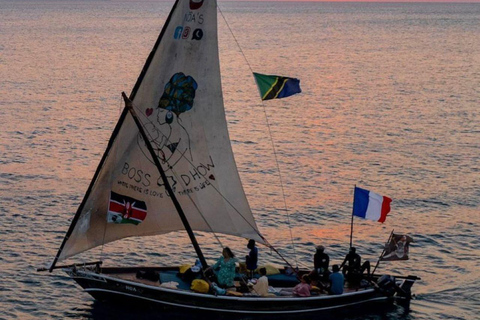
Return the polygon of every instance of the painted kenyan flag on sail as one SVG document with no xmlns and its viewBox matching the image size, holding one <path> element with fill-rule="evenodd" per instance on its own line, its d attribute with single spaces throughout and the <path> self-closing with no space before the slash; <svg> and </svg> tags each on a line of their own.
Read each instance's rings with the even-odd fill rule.
<svg viewBox="0 0 480 320">
<path fill-rule="evenodd" d="M 147 213 L 146 202 L 137 200 L 130 197 L 115 193 L 116 192 L 111 192 L 108 211 L 107 220 L 108 223 L 124 224 L 127 223 L 138 225 L 140 223 L 145 220 Z"/>
</svg>

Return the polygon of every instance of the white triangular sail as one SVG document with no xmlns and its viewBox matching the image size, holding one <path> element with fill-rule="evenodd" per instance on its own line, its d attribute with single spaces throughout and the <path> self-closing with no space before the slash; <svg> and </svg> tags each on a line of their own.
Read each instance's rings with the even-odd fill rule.
<svg viewBox="0 0 480 320">
<path fill-rule="evenodd" d="M 238 174 L 229 139 L 222 96 L 217 37 L 217 9 L 215 0 L 181 0 L 176 2 L 152 55 L 131 96 L 134 106 L 160 162 L 193 230 L 223 233 L 262 241 L 249 206 Z M 59 261 L 99 245 L 130 236 L 143 236 L 159 234 L 185 229 L 164 187 L 163 183 L 135 123 L 128 113 L 121 125 L 105 160 L 75 219 L 72 231 L 60 252 Z"/>
</svg>

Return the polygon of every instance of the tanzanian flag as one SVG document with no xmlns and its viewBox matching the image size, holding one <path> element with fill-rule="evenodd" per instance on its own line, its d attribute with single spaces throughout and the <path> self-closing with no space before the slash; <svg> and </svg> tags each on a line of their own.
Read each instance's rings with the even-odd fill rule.
<svg viewBox="0 0 480 320">
<path fill-rule="evenodd" d="M 299 79 L 279 76 L 273 75 L 266 75 L 257 73 L 253 73 L 258 87 L 261 95 L 262 100 L 266 100 L 278 98 L 284 98 L 301 92 Z"/>
</svg>

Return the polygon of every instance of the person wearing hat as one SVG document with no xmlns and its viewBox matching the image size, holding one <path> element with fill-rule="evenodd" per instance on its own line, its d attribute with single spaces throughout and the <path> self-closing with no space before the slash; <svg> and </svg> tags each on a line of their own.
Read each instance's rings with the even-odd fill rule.
<svg viewBox="0 0 480 320">
<path fill-rule="evenodd" d="M 321 245 L 320 245 L 316 247 L 316 252 L 314 255 L 314 273 L 316 273 L 319 278 L 319 280 L 327 280 L 328 282 L 328 277 L 330 273 L 329 268 L 329 255 L 324 252 L 325 248 Z"/>
</svg>

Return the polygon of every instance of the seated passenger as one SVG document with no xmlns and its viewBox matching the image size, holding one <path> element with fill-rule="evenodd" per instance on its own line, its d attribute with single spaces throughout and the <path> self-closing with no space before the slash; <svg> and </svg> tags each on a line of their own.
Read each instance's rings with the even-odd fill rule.
<svg viewBox="0 0 480 320">
<path fill-rule="evenodd" d="M 369 261 L 365 261 L 362 265 L 361 262 L 361 257 L 356 253 L 356 249 L 353 247 L 351 247 L 349 252 L 346 256 L 340 267 L 342 271 L 348 282 L 353 283 L 360 282 L 363 273 L 366 269 L 368 278 L 370 278 L 370 265 Z"/>
<path fill-rule="evenodd" d="M 344 278 L 343 274 L 339 272 L 340 269 L 338 265 L 333 265 L 332 270 L 334 272 L 329 275 L 330 284 L 329 293 L 331 294 L 338 295 L 343 293 L 344 287 Z"/>
<path fill-rule="evenodd" d="M 252 289 L 253 292 L 263 297 L 268 296 L 268 279 L 266 276 L 266 268 L 261 268 L 260 267 L 259 272 L 261 276 L 253 286 Z"/>
<path fill-rule="evenodd" d="M 320 245 L 316 247 L 316 252 L 314 255 L 314 270 L 308 275 L 310 276 L 312 280 L 324 281 L 328 281 L 328 277 L 330 273 L 329 268 L 329 255 L 324 252 L 325 248 Z"/>
<path fill-rule="evenodd" d="M 300 297 L 307 297 L 311 296 L 310 289 L 311 288 L 310 281 L 311 283 L 310 277 L 306 274 L 304 274 L 301 279 L 301 283 L 297 284 L 293 289 L 293 295 Z"/>
<path fill-rule="evenodd" d="M 310 282 L 311 282 L 310 278 L 308 274 L 304 274 L 301 279 L 301 282 L 294 287 L 292 288 L 285 288 L 281 290 L 279 294 L 282 296 L 287 296 L 292 295 L 300 297 L 307 297 L 311 296 L 310 290 L 311 288 Z"/>
<path fill-rule="evenodd" d="M 222 252 L 222 257 L 220 257 L 214 265 L 206 269 L 207 271 L 212 268 L 215 273 L 217 282 L 219 287 L 224 288 L 231 287 L 234 285 L 235 269 L 235 264 L 237 261 L 232 251 L 227 247 L 225 247 Z"/>
</svg>

